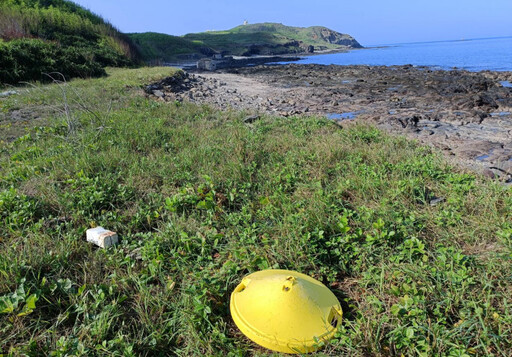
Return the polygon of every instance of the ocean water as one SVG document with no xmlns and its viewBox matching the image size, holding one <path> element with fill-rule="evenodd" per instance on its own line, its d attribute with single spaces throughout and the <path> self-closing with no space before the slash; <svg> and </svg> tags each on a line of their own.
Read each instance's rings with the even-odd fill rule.
<svg viewBox="0 0 512 357">
<path fill-rule="evenodd" d="M 411 64 L 417 66 L 427 66 L 438 69 L 451 69 L 455 67 L 475 71 L 487 70 L 502 71 L 512 71 L 512 37 L 463 40 L 398 44 L 375 47 L 369 47 L 359 50 L 355 50 L 345 53 L 338 53 L 308 56 L 304 57 L 296 63 L 307 64 L 321 64 L 354 65 L 358 64 L 369 65 L 400 65 Z"/>
</svg>

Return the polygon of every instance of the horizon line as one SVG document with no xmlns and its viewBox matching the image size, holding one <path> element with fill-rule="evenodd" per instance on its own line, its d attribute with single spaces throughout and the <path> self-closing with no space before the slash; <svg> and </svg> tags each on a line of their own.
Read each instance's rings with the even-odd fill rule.
<svg viewBox="0 0 512 357">
<path fill-rule="evenodd" d="M 404 42 L 392 43 L 387 43 L 377 44 L 367 45 L 368 47 L 389 46 L 397 45 L 414 44 L 432 43 L 449 42 L 458 42 L 475 41 L 482 40 L 499 39 L 512 38 L 512 35 L 507 35 L 505 36 L 499 36 L 471 38 L 450 39 L 442 40 L 419 41 Z"/>
</svg>

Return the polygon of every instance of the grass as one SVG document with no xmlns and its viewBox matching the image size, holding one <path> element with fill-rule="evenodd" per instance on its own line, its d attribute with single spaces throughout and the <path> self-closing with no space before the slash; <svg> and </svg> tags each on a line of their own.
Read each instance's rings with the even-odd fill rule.
<svg viewBox="0 0 512 357">
<path fill-rule="evenodd" d="M 67 103 L 71 108 L 72 113 L 90 110 L 97 115 L 104 115 L 129 105 L 135 96 L 140 96 L 143 83 L 150 83 L 158 79 L 172 74 L 174 70 L 167 67 L 148 67 L 150 68 L 133 69 L 129 71 L 125 69 L 107 68 L 108 77 L 92 79 L 75 79 L 71 82 L 48 86 L 36 85 L 28 85 L 22 88 L 5 87 L 1 90 L 15 90 L 20 94 L 12 96 L 0 100 L 0 141 L 11 141 L 18 137 L 26 134 L 36 127 L 40 127 L 48 124 L 50 119 L 64 115 L 66 107 L 63 98 L 63 89 L 67 97 Z"/>
<path fill-rule="evenodd" d="M 72 118 L 49 115 L 45 125 L 0 145 L 0 352 L 9 355 L 93 356 L 190 355 L 264 356 L 271 353 L 252 344 L 236 329 L 229 315 L 229 294 L 245 274 L 263 269 L 282 268 L 297 270 L 323 281 L 341 300 L 345 316 L 335 340 L 316 355 L 423 356 L 508 356 L 512 355 L 511 262 L 512 253 L 511 190 L 448 166 L 439 155 L 404 138 L 389 136 L 372 127 L 358 126 L 343 130 L 324 118 L 262 118 L 251 126 L 243 124 L 244 113 L 218 111 L 205 106 L 160 103 L 140 96 L 140 86 L 169 73 L 168 67 L 136 70 L 111 70 L 110 78 L 71 81 L 66 87 Z M 0 101 L 11 111 L 13 107 L 62 105 L 62 90 L 53 84 Z M 85 230 L 98 224 L 118 232 L 122 243 L 108 250 L 97 249 L 84 241 Z M 435 207 L 428 203 L 435 196 L 447 199 Z"/>
<path fill-rule="evenodd" d="M 190 41 L 181 37 L 158 33 L 150 32 L 144 33 L 132 33 L 128 35 L 131 39 L 139 48 L 141 55 L 144 60 L 149 62 L 153 61 L 169 61 L 175 59 L 186 58 L 195 53 L 199 55 L 202 52 L 208 51 L 208 47 L 199 41 Z"/>
</svg>

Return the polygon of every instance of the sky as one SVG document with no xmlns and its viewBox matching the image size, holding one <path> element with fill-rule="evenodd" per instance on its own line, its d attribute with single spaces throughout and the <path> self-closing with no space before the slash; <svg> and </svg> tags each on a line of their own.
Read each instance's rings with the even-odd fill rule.
<svg viewBox="0 0 512 357">
<path fill-rule="evenodd" d="M 73 0 L 77 3 L 102 16 L 123 32 L 157 32 L 175 35 L 212 30 L 224 30 L 240 25 L 246 20 L 250 23 L 269 22 L 278 22 L 287 25 L 305 27 L 319 25 L 354 36 L 363 46 L 397 43 L 512 36 L 512 0 L 336 0 L 258 0 L 254 1 L 234 0 L 180 0 Z"/>
</svg>

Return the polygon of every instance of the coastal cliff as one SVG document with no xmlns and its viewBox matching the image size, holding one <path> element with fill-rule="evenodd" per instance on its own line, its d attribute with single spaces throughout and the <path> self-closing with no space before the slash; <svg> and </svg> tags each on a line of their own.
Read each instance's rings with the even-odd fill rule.
<svg viewBox="0 0 512 357">
<path fill-rule="evenodd" d="M 135 34 L 129 34 L 144 55 L 146 61 L 169 61 L 204 58 L 214 53 L 243 56 L 301 54 L 330 50 L 335 51 L 357 48 L 362 48 L 361 44 L 353 37 L 321 26 L 316 26 L 305 28 L 288 26 L 277 23 L 262 23 L 258 24 L 245 24 L 226 31 L 210 31 L 199 33 L 193 33 L 180 37 L 162 34 L 149 33 Z"/>
<path fill-rule="evenodd" d="M 308 28 L 312 31 L 313 35 L 312 36 L 314 40 L 318 39 L 329 44 L 334 45 L 346 46 L 352 48 L 362 48 L 359 42 L 353 37 L 347 34 L 343 34 L 329 29 L 325 27 L 316 26 L 318 27 L 314 27 Z"/>
</svg>

